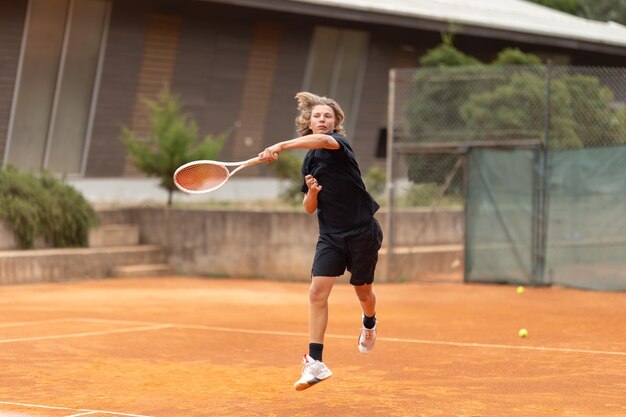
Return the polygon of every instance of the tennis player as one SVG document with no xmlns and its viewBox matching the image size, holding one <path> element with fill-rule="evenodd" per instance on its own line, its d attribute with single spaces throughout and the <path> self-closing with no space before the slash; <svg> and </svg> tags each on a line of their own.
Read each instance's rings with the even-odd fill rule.
<svg viewBox="0 0 626 417">
<path fill-rule="evenodd" d="M 261 160 L 272 163 L 283 150 L 310 149 L 303 160 L 302 169 L 303 181 L 302 190 L 304 194 L 303 205 L 306 212 L 311 213 L 317 212 L 319 227 L 319 235 L 312 267 L 312 277 L 309 292 L 309 353 L 304 355 L 302 377 L 293 385 L 297 391 L 303 390 L 330 377 L 332 373 L 322 360 L 325 333 L 328 321 L 328 299 L 336 278 L 345 273 L 346 269 L 351 272 L 350 282 L 353 286 L 362 308 L 362 324 L 357 346 L 360 352 L 367 353 L 374 347 L 376 339 L 376 298 L 373 288 L 374 275 L 382 240 L 382 230 L 373 215 L 380 207 L 366 190 L 354 152 L 347 140 L 342 123 L 345 117 L 342 110 L 335 100 L 306 92 L 301 92 L 296 95 L 299 113 L 295 123 L 300 137 L 274 144 L 259 154 Z"/>
</svg>

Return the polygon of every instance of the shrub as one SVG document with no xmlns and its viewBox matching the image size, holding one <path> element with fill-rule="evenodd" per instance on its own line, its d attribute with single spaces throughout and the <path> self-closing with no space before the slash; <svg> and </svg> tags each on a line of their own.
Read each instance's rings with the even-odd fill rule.
<svg viewBox="0 0 626 417">
<path fill-rule="evenodd" d="M 13 230 L 18 241 L 20 248 L 27 249 L 32 248 L 36 237 L 42 236 L 46 242 L 54 247 L 69 247 L 86 246 L 88 242 L 88 230 L 98 224 L 98 216 L 91 206 L 77 190 L 48 173 L 44 173 L 39 176 L 32 174 L 23 173 L 10 165 L 0 170 L 0 216 Z"/>
<path fill-rule="evenodd" d="M 279 158 L 274 161 L 270 164 L 271 169 L 276 173 L 279 178 L 287 180 L 287 184 L 280 194 L 280 198 L 287 203 L 295 205 L 301 202 L 303 197 L 301 190 L 302 182 L 303 184 L 301 169 L 302 159 L 297 153 L 291 152 L 282 152 Z"/>
<path fill-rule="evenodd" d="M 373 166 L 375 167 L 371 167 L 365 175 L 363 179 L 367 189 L 374 199 L 378 200 L 382 200 L 386 187 L 386 173 L 383 169 Z M 378 201 L 379 203 L 382 201 Z"/>
</svg>

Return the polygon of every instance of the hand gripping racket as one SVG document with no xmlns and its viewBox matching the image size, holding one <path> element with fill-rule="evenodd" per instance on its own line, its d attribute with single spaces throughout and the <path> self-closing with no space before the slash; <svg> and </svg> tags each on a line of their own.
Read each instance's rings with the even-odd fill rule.
<svg viewBox="0 0 626 417">
<path fill-rule="evenodd" d="M 178 167 L 173 176 L 174 183 L 182 192 L 193 194 L 198 194 L 212 192 L 223 186 L 228 180 L 232 176 L 241 169 L 255 165 L 263 162 L 257 157 L 245 161 L 235 162 L 221 162 L 209 160 L 203 160 L 193 161 Z M 232 167 L 236 167 L 231 171 L 226 167 Z"/>
</svg>

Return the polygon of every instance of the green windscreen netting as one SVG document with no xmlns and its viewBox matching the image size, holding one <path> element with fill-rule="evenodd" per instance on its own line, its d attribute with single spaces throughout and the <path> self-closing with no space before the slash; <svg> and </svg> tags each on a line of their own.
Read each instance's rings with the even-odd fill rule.
<svg viewBox="0 0 626 417">
<path fill-rule="evenodd" d="M 545 153 L 540 150 L 503 150 L 475 149 L 469 153 L 466 210 L 466 251 L 465 280 L 471 282 L 511 282 L 534 284 L 556 284 L 600 290 L 626 290 L 626 145 L 600 148 L 550 151 L 545 162 Z"/>
</svg>

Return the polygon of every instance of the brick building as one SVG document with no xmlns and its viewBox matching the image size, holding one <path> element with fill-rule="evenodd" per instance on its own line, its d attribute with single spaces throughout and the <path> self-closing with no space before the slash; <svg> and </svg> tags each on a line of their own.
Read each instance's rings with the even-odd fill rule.
<svg viewBox="0 0 626 417">
<path fill-rule="evenodd" d="M 456 47 L 488 63 L 504 47 L 515 47 L 561 63 L 594 66 L 623 66 L 626 61 L 626 28 L 617 24 L 589 21 L 519 0 L 366 1 L 362 0 L 89 0 L 0 0 L 0 159 L 24 169 L 47 169 L 76 178 L 126 178 L 138 175 L 127 162 L 119 128 L 125 124 L 141 134 L 147 127 L 142 97 L 154 97 L 165 85 L 182 98 L 184 108 L 198 123 L 202 135 L 234 128 L 220 160 L 245 160 L 270 143 L 294 137 L 295 93 L 304 89 L 337 98 L 347 112 L 347 130 L 364 169 L 383 164 L 389 68 L 417 66 L 421 55 L 441 42 L 441 34 L 454 24 Z M 246 173 L 255 176 L 271 175 L 263 167 Z"/>
</svg>

